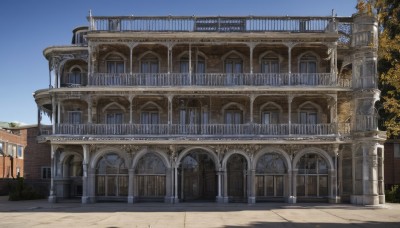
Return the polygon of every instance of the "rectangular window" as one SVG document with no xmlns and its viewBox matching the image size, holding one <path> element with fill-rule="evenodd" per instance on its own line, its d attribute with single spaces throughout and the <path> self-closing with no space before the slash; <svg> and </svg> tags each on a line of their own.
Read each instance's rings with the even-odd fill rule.
<svg viewBox="0 0 400 228">
<path fill-rule="evenodd" d="M 158 112 L 142 112 L 141 115 L 141 124 L 158 124 L 159 122 L 159 116 Z"/>
<path fill-rule="evenodd" d="M 108 113 L 106 117 L 106 123 L 109 124 L 122 124 L 123 120 L 123 114 L 121 113 Z"/>
<path fill-rule="evenodd" d="M 400 144 L 399 143 L 395 143 L 393 144 L 394 148 L 394 158 L 400 158 Z"/>
<path fill-rule="evenodd" d="M 22 158 L 23 156 L 23 147 L 22 146 L 18 146 L 17 149 L 17 157 Z"/>
<path fill-rule="evenodd" d="M 50 179 L 51 177 L 51 168 L 49 167 L 42 167 L 41 170 L 41 175 L 42 179 Z"/>
<path fill-rule="evenodd" d="M 4 146 L 4 143 L 2 142 L 0 142 L 0 155 L 2 156 L 6 155 L 3 153 L 5 153 L 4 148 L 3 150 Z"/>
<path fill-rule="evenodd" d="M 79 111 L 71 111 L 69 112 L 68 113 L 68 120 L 70 124 L 81 124 L 81 112 Z"/>
</svg>

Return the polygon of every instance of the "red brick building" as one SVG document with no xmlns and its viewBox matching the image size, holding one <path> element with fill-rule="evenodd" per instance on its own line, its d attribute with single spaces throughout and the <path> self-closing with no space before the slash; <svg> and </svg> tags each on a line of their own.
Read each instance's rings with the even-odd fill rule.
<svg viewBox="0 0 400 228">
<path fill-rule="evenodd" d="M 14 128 L 6 129 L 0 128 L 0 178 L 14 178 L 18 176 L 24 176 L 24 152 L 27 146 L 27 135 L 28 127 L 21 128 Z"/>
</svg>

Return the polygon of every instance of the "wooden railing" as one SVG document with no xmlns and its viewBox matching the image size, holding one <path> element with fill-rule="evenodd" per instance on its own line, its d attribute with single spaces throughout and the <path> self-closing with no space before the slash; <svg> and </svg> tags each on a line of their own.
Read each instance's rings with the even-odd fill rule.
<svg viewBox="0 0 400 228">
<path fill-rule="evenodd" d="M 55 134 L 62 135 L 136 135 L 157 136 L 186 135 L 219 136 L 254 136 L 258 135 L 263 136 L 272 136 L 289 135 L 289 124 L 270 124 L 266 125 L 262 124 L 239 124 L 235 125 L 219 124 L 197 125 L 162 124 L 57 124 Z M 291 134 L 296 135 L 331 135 L 336 133 L 336 124 L 291 124 Z"/>
<path fill-rule="evenodd" d="M 231 17 L 213 16 L 207 17 L 185 16 L 125 16 L 113 17 L 94 16 L 89 17 L 90 31 L 109 31 L 113 32 L 130 31 L 172 32 L 287 32 L 308 33 L 337 32 L 336 17 L 330 17 L 269 17 L 263 16 Z"/>
<path fill-rule="evenodd" d="M 224 73 L 196 73 L 192 74 L 184 73 L 156 73 L 152 74 L 142 73 L 136 73 L 132 74 L 124 73 L 117 74 L 107 73 L 95 73 L 90 75 L 88 85 L 95 86 L 314 86 L 347 87 L 351 86 L 349 82 L 345 82 L 342 80 L 337 80 L 335 73 L 310 73 L 306 74 L 300 73 L 294 73 L 290 74 L 284 73 L 256 73 L 252 74 L 248 73 L 236 73 L 232 74 Z"/>
</svg>

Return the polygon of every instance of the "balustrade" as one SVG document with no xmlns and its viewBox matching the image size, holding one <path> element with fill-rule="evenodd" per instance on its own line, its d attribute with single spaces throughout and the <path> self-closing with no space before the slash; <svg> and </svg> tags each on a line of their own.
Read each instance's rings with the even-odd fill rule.
<svg viewBox="0 0 400 228">
<path fill-rule="evenodd" d="M 258 16 L 236 17 L 223 17 L 219 16 L 209 17 L 183 16 L 160 16 L 156 17 L 134 16 L 108 17 L 102 17 L 96 16 L 90 18 L 90 31 L 109 31 L 113 32 L 128 31 L 142 31 L 163 32 L 167 31 L 182 32 L 267 32 L 295 32 L 308 33 L 337 32 L 336 18 L 328 17 L 278 17 Z"/>
<path fill-rule="evenodd" d="M 272 136 L 289 135 L 289 124 L 232 124 L 234 125 L 222 124 L 194 125 L 164 124 L 56 124 L 56 130 L 55 134 L 66 135 L 164 135 L 191 135 L 214 136 L 244 136 L 249 135 Z M 335 134 L 336 130 L 335 124 L 291 124 L 291 134 L 298 135 L 330 135 Z"/>
<path fill-rule="evenodd" d="M 350 87 L 350 82 L 342 79 L 337 83 L 336 76 L 332 73 L 309 73 L 305 74 L 301 73 L 294 73 L 290 74 L 284 73 L 256 73 L 252 74 L 248 73 L 195 73 L 191 74 L 187 73 L 154 73 L 150 74 L 146 73 L 133 73 L 135 74 L 121 73 L 117 74 L 113 73 L 95 73 L 89 76 L 89 85 L 96 86 L 330 86 L 334 87 L 339 86 L 346 87 Z"/>
</svg>

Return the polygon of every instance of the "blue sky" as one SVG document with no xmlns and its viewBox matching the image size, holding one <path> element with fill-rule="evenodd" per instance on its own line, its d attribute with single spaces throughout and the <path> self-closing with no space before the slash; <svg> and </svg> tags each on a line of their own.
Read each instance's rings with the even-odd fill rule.
<svg viewBox="0 0 400 228">
<path fill-rule="evenodd" d="M 162 16 L 171 15 L 192 15 L 205 16 L 224 15 L 231 16 L 235 15 L 240 16 L 254 15 L 261 16 L 279 16 L 283 15 L 300 16 L 330 16 L 332 8 L 340 16 L 351 16 L 355 11 L 356 0 L 202 0 L 198 1 L 182 0 L 63 0 L 0 0 L 0 26 L 2 30 L 0 38 L 0 121 L 10 122 L 16 121 L 28 124 L 37 124 L 37 108 L 32 95 L 34 91 L 48 87 L 48 63 L 42 54 L 44 48 L 55 45 L 69 45 L 72 38 L 72 31 L 75 27 L 88 24 L 86 17 L 90 8 L 94 16 L 139 15 L 158 15 Z M 43 120 L 48 123 L 48 118 Z"/>
</svg>

